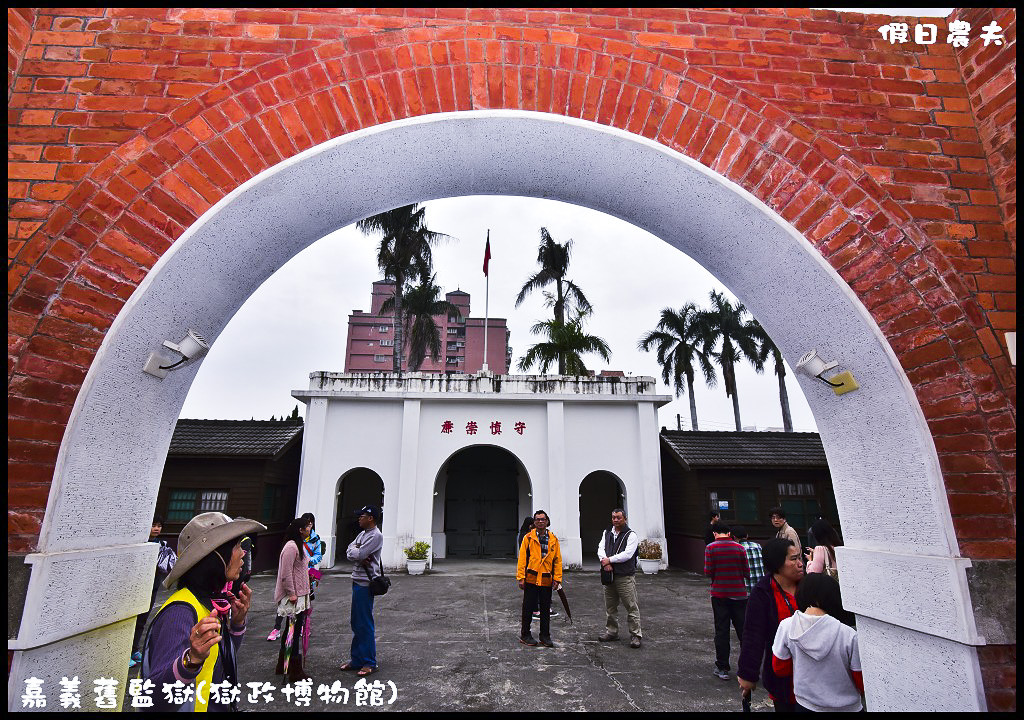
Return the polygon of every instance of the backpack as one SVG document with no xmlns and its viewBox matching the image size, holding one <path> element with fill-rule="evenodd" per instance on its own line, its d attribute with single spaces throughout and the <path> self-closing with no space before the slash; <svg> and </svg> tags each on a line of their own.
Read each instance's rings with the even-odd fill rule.
<svg viewBox="0 0 1024 720">
<path fill-rule="evenodd" d="M 177 556 L 174 550 L 165 542 L 161 542 L 157 562 L 157 571 L 160 576 L 165 577 L 171 572 L 177 560 Z"/>
</svg>

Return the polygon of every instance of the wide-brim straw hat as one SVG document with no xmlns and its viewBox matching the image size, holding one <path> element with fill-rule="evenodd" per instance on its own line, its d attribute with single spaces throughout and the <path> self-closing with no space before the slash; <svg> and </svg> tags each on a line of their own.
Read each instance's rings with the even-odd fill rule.
<svg viewBox="0 0 1024 720">
<path fill-rule="evenodd" d="M 198 515 L 188 522 L 179 535 L 177 547 L 178 558 L 173 568 L 163 583 L 164 588 L 169 588 L 186 572 L 221 545 L 235 539 L 240 538 L 249 533 L 265 531 L 266 526 L 254 520 L 244 519 L 233 520 L 228 516 L 219 512 L 206 512 Z"/>
</svg>

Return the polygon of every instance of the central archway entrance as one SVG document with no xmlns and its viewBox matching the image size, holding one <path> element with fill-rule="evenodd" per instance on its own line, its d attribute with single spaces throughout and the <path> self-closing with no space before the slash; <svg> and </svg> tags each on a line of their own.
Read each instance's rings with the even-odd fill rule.
<svg viewBox="0 0 1024 720">
<path fill-rule="evenodd" d="M 517 538 L 521 516 L 529 514 L 530 482 L 522 463 L 509 451 L 493 446 L 474 446 L 455 453 L 441 468 L 436 481 L 435 508 L 435 536 L 438 509 L 442 510 L 441 527 L 445 541 L 445 557 L 461 559 L 515 559 L 517 551 Z"/>
</svg>

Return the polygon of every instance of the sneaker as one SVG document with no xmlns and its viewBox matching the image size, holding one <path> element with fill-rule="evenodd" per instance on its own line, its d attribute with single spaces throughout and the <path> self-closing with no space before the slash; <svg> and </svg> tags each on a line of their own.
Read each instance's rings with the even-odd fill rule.
<svg viewBox="0 0 1024 720">
<path fill-rule="evenodd" d="M 556 610 L 552 609 L 549 614 L 549 618 L 555 618 L 559 617 L 560 613 Z M 540 611 L 533 611 L 532 617 L 532 621 L 537 621 L 540 617 Z"/>
<path fill-rule="evenodd" d="M 267 641 L 274 641 L 280 638 L 280 629 L 274 628 L 267 637 Z"/>
<path fill-rule="evenodd" d="M 598 641 L 603 642 L 607 642 L 616 641 L 619 639 L 617 635 L 613 635 L 607 632 L 606 632 L 597 637 Z"/>
<path fill-rule="evenodd" d="M 633 636 L 630 641 L 630 647 L 634 649 L 639 649 L 642 645 L 641 638 L 638 636 Z"/>
<path fill-rule="evenodd" d="M 141 652 L 134 652 L 131 656 L 129 666 L 129 668 L 133 668 L 140 664 L 142 660 L 142 656 Z"/>
<path fill-rule="evenodd" d="M 729 680 L 730 677 L 728 671 L 720 669 L 716 666 L 713 671 L 714 675 L 720 679 L 725 680 Z"/>
<path fill-rule="evenodd" d="M 532 647 L 537 646 L 537 642 L 530 633 L 520 635 L 520 642 L 528 646 Z"/>
</svg>

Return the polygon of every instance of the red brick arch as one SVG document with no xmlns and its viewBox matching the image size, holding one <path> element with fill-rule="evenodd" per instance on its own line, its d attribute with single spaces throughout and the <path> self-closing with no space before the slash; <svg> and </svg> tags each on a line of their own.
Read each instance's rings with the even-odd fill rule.
<svg viewBox="0 0 1024 720">
<path fill-rule="evenodd" d="M 27 550 L 34 540 L 58 443 L 76 393 L 95 350 L 122 305 L 162 253 L 200 215 L 238 185 L 284 159 L 337 135 L 388 121 L 435 112 L 491 108 L 517 108 L 581 117 L 651 138 L 705 164 L 754 194 L 795 226 L 818 248 L 869 308 L 907 370 L 934 430 L 963 554 L 1002 557 L 1013 553 L 1012 509 L 1001 478 L 1006 470 L 1007 433 L 1013 429 L 1011 379 L 994 371 L 992 359 L 1006 363 L 983 310 L 922 219 L 947 217 L 947 208 L 900 202 L 829 135 L 728 77 L 728 67 L 698 67 L 679 52 L 695 44 L 694 39 L 664 32 L 632 32 L 632 43 L 599 36 L 592 29 L 559 27 L 535 20 L 517 25 L 494 22 L 422 26 L 328 42 L 264 62 L 205 90 L 140 129 L 96 164 L 17 252 L 9 274 L 13 338 L 9 357 L 13 486 L 9 492 L 10 550 Z M 975 523 L 978 513 L 1006 517 L 984 531 Z"/>
</svg>

